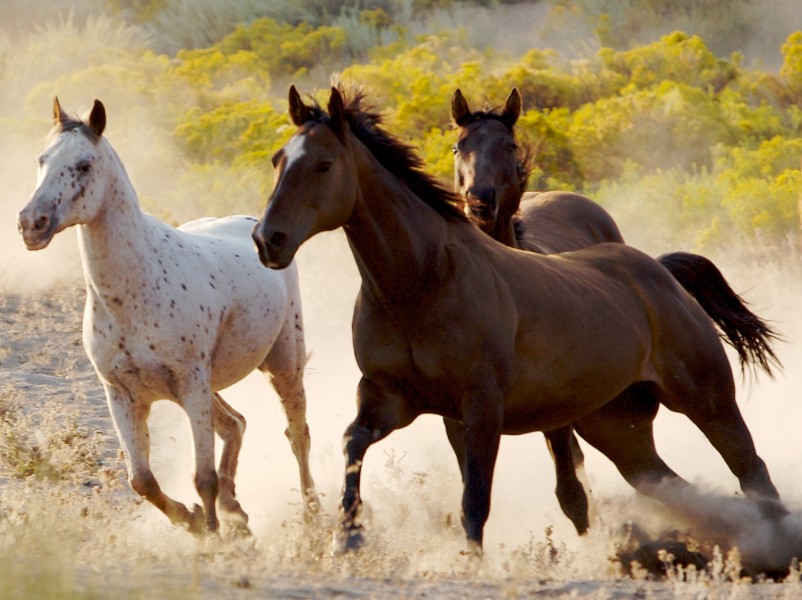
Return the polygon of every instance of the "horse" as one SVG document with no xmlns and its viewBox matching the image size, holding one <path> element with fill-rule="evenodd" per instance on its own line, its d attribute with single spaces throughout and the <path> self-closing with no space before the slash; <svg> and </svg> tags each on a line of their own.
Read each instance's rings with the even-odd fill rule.
<svg viewBox="0 0 802 600">
<path fill-rule="evenodd" d="M 454 189 L 462 197 L 467 215 L 487 234 L 506 245 L 541 254 L 565 252 L 605 242 L 624 243 L 623 236 L 611 215 L 597 203 L 582 195 L 566 191 L 526 192 L 531 166 L 531 152 L 517 143 L 514 129 L 521 112 L 522 100 L 517 88 L 513 87 L 502 108 L 472 111 L 459 88 L 451 98 L 452 119 L 459 130 L 458 140 L 452 147 L 454 158 Z M 779 337 L 760 317 L 751 312 L 714 264 L 706 257 L 684 252 L 672 252 L 656 258 L 700 304 L 719 327 L 723 339 L 737 350 L 742 370 L 761 367 L 771 376 L 771 364 L 779 364 L 770 344 Z M 561 507 L 581 535 L 588 527 L 586 491 L 576 474 L 584 472 L 584 456 L 570 427 L 544 433 L 556 467 L 557 494 Z M 457 455 L 461 457 L 461 424 L 446 420 L 446 431 Z"/>
<path fill-rule="evenodd" d="M 609 243 L 558 255 L 540 255 L 507 247 L 479 230 L 459 207 L 459 197 L 426 173 L 415 150 L 381 128 L 381 115 L 362 107 L 361 93 L 348 101 L 340 88 L 332 87 L 325 111 L 315 103 L 306 104 L 294 86 L 289 88 L 289 117 L 298 130 L 273 157 L 275 183 L 263 213 L 252 234 L 262 263 L 273 270 L 287 268 L 301 245 L 317 233 L 343 227 L 362 280 L 352 323 L 355 359 L 362 374 L 357 389 L 357 415 L 343 433 L 345 467 L 337 536 L 339 550 L 356 550 L 364 544 L 360 488 L 362 464 L 369 446 L 427 413 L 459 421 L 464 425 L 462 522 L 470 549 L 480 554 L 490 505 L 493 474 L 501 435 L 545 431 L 573 424 L 586 440 L 613 461 L 628 482 L 643 493 L 669 503 L 675 493 L 692 486 L 663 463 L 653 444 L 651 421 L 660 404 L 687 415 L 722 456 L 747 496 L 777 521 L 787 513 L 737 406 L 732 370 L 718 333 L 705 312 L 658 261 L 625 244 Z"/>
<path fill-rule="evenodd" d="M 103 134 L 106 124 L 106 108 L 96 99 L 88 116 L 81 119 L 64 112 L 56 97 L 53 110 L 54 126 L 40 155 L 36 188 L 18 218 L 18 227 L 28 251 L 44 249 L 58 232 L 76 225 L 87 296 L 83 324 L 83 345 L 104 389 L 116 433 L 124 451 L 130 487 L 168 516 L 171 522 L 197 534 L 218 532 L 217 510 L 234 531 L 248 532 L 248 517 L 236 497 L 234 481 L 246 422 L 218 393 L 258 369 L 268 376 L 282 403 L 288 423 L 286 434 L 298 463 L 306 516 L 314 514 L 319 504 L 308 462 L 310 444 L 303 379 L 306 356 L 297 268 L 293 263 L 284 271 L 267 271 L 259 262 L 249 235 L 257 219 L 246 216 L 200 219 L 175 228 L 143 212 L 121 159 Z M 192 509 L 164 494 L 149 465 L 150 442 L 147 421 L 153 402 L 164 398 L 178 403 L 188 415 L 194 442 L 195 469 L 194 484 L 203 506 L 195 504 Z M 223 439 L 219 470 L 215 470 L 215 432 Z"/>
</svg>

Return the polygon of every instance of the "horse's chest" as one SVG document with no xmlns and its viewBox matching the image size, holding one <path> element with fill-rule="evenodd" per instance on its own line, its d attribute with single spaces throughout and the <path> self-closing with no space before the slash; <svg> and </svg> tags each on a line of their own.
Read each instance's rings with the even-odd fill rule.
<svg viewBox="0 0 802 600">
<path fill-rule="evenodd" d="M 105 380 L 116 387 L 124 388 L 134 396 L 144 398 L 176 398 L 180 397 L 182 381 L 179 374 L 186 370 L 183 365 L 198 358 L 192 350 L 191 336 L 188 332 L 174 331 L 164 327 L 147 326 L 145 319 L 120 320 L 100 309 L 90 310 L 84 320 L 84 346 L 99 375 Z M 192 333 L 197 343 L 198 336 L 205 337 L 203 331 Z M 205 347 L 209 345 L 205 339 L 198 345 Z"/>
</svg>

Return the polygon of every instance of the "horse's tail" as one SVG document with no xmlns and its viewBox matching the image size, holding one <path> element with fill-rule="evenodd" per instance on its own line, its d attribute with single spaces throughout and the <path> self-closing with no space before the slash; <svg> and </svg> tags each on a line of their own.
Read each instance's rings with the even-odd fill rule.
<svg viewBox="0 0 802 600">
<path fill-rule="evenodd" d="M 684 252 L 673 252 L 658 257 L 658 261 L 669 270 L 678 282 L 691 294 L 718 326 L 722 339 L 728 343 L 737 351 L 743 372 L 747 365 L 759 366 L 773 377 L 772 366 L 783 367 L 772 348 L 772 343 L 781 337 L 764 321 L 748 309 L 745 302 L 729 285 L 722 274 L 712 261 L 702 256 Z"/>
</svg>

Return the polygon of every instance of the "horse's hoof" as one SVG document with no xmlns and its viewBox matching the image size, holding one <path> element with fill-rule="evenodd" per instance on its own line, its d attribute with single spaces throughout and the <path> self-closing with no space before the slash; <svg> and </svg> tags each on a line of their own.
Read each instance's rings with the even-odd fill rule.
<svg viewBox="0 0 802 600">
<path fill-rule="evenodd" d="M 193 504 L 187 523 L 187 527 L 190 532 L 191 533 L 197 536 L 201 536 L 205 534 L 209 531 L 207 527 L 204 513 L 202 507 L 197 504 Z"/>
<path fill-rule="evenodd" d="M 336 556 L 357 551 L 364 545 L 364 537 L 362 528 L 356 528 L 339 532 L 335 530 L 334 537 L 332 554 Z"/>
<path fill-rule="evenodd" d="M 322 513 L 321 505 L 317 496 L 306 500 L 304 504 L 303 516 L 303 520 L 306 525 L 316 526 L 319 525 Z"/>
<path fill-rule="evenodd" d="M 251 537 L 252 533 L 246 522 L 232 520 L 232 521 L 227 522 L 227 528 L 231 537 L 234 539 L 243 539 Z"/>
<path fill-rule="evenodd" d="M 227 506 L 219 509 L 220 517 L 226 527 L 234 527 L 232 528 L 242 527 L 248 530 L 249 517 L 241 507 L 239 503 L 235 501 Z"/>
<path fill-rule="evenodd" d="M 777 523 L 781 521 L 790 514 L 781 501 L 772 499 L 760 499 L 758 502 L 758 506 L 761 514 L 765 519 Z"/>
<path fill-rule="evenodd" d="M 478 542 L 474 540 L 468 540 L 468 549 L 462 553 L 472 559 L 482 560 L 484 553 L 482 545 Z"/>
</svg>

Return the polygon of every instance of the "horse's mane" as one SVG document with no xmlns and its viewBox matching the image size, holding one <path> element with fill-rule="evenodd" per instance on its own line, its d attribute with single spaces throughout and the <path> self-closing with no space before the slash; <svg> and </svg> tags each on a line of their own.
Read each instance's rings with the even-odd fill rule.
<svg viewBox="0 0 802 600">
<path fill-rule="evenodd" d="M 532 147 L 528 144 L 521 144 L 516 141 L 518 145 L 517 158 L 517 172 L 519 179 L 519 184 L 522 195 L 526 190 L 528 182 L 533 166 L 534 158 L 536 153 Z M 485 121 L 497 121 L 503 124 L 515 138 L 514 126 L 511 127 L 503 116 L 503 109 L 500 107 L 492 107 L 484 110 L 473 111 L 467 116 L 461 118 L 459 123 L 460 127 L 466 127 L 473 123 Z"/>
<path fill-rule="evenodd" d="M 446 188 L 432 176 L 424 171 L 424 163 L 414 148 L 380 127 L 383 119 L 381 115 L 367 107 L 363 107 L 364 94 L 356 91 L 350 100 L 345 91 L 339 88 L 344 103 L 346 120 L 351 131 L 368 149 L 379 162 L 429 206 L 445 218 L 456 221 L 469 221 L 463 210 L 461 197 Z M 330 117 L 316 104 L 311 108 L 315 122 L 330 122 Z"/>
</svg>

